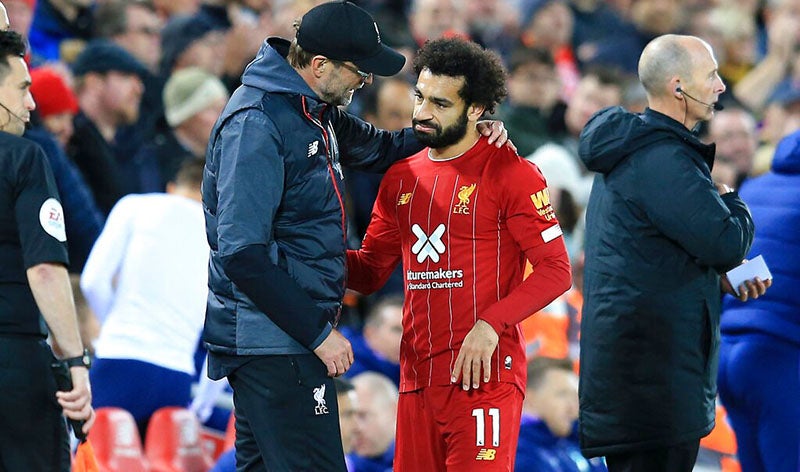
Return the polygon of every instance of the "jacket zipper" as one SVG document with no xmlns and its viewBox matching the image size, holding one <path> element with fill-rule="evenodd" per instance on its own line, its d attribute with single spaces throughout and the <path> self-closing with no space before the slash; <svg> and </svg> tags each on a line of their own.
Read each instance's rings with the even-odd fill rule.
<svg viewBox="0 0 800 472">
<path fill-rule="evenodd" d="M 306 96 L 301 97 L 304 115 L 315 125 L 321 130 L 326 153 L 326 159 L 327 167 L 340 206 L 341 214 L 341 223 L 344 247 L 347 248 L 347 234 L 345 209 L 342 196 L 339 188 L 337 182 L 332 165 L 331 153 L 328 132 L 322 124 L 323 115 L 327 105 L 324 105 L 319 115 L 319 119 L 313 117 L 308 111 L 306 103 Z M 337 326 L 341 316 L 342 308 L 342 301 L 339 301 L 333 325 L 334 329 Z M 345 256 L 344 261 L 343 295 L 346 290 L 347 270 L 347 259 Z"/>
</svg>

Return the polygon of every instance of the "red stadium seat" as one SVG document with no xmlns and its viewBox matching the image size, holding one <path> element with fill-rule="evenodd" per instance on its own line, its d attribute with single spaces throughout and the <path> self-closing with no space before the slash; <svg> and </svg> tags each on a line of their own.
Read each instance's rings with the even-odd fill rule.
<svg viewBox="0 0 800 472">
<path fill-rule="evenodd" d="M 99 468 L 104 472 L 147 472 L 146 462 L 143 456 L 139 432 L 134 419 L 130 413 L 123 409 L 114 407 L 102 407 L 95 410 L 96 420 L 90 432 L 88 437 L 91 442 Z"/>
<path fill-rule="evenodd" d="M 234 447 L 235 443 L 236 430 L 235 429 L 235 416 L 233 411 L 231 411 L 230 418 L 226 429 L 224 447 L 224 451 Z"/>
<path fill-rule="evenodd" d="M 149 423 L 145 440 L 145 453 L 150 465 L 149 472 L 207 472 L 213 465 L 211 457 L 203 447 L 200 434 L 200 424 L 195 415 L 187 409 L 178 407 L 165 407 L 156 411 L 152 416 Z"/>
</svg>

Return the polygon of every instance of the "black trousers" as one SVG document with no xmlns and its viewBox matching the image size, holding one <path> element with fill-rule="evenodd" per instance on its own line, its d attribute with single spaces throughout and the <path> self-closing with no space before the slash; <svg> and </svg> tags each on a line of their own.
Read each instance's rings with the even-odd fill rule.
<svg viewBox="0 0 800 472">
<path fill-rule="evenodd" d="M 666 448 L 637 451 L 605 456 L 609 472 L 691 472 L 697 458 L 700 440 L 698 439 Z"/>
<path fill-rule="evenodd" d="M 56 399 L 56 384 L 50 366 L 54 358 L 50 349 L 44 340 L 35 337 L 7 336 L 0 334 L 0 409 L 0 471 L 68 472 L 70 468 L 69 438 L 61 408 Z"/>
<path fill-rule="evenodd" d="M 236 434 L 236 454 L 237 472 L 267 471 L 274 472 L 346 472 L 339 425 L 337 398 L 334 385 L 323 363 L 313 354 L 308 355 L 259 356 L 239 367 L 228 376 L 234 395 Z"/>
</svg>

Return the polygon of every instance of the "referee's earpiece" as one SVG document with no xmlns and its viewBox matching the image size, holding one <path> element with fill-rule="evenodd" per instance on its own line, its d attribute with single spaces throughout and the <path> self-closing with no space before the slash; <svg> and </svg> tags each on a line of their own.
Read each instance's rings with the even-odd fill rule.
<svg viewBox="0 0 800 472">
<path fill-rule="evenodd" d="M 682 88 L 679 86 L 677 86 L 675 90 L 676 93 L 682 93 Z"/>
</svg>

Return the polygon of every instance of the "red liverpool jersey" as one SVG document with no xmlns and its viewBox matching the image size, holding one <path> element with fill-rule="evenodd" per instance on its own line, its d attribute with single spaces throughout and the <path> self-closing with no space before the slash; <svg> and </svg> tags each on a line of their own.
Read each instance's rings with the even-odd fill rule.
<svg viewBox="0 0 800 472">
<path fill-rule="evenodd" d="M 499 335 L 499 344 L 492 361 L 492 381 L 514 382 L 523 392 L 525 387 L 526 360 L 519 322 L 543 307 L 569 287 L 569 262 L 544 178 L 536 167 L 505 147 L 498 149 L 482 138 L 468 151 L 459 157 L 438 161 L 430 158 L 427 149 L 393 165 L 383 178 L 362 249 L 348 252 L 349 276 L 348 287 L 367 294 L 381 287 L 399 261 L 403 264 L 405 296 L 401 350 L 401 393 L 429 386 L 450 384 L 452 369 L 463 339 L 479 318 L 487 321 Z M 526 258 L 534 265 L 534 274 L 523 283 L 523 271 Z"/>
</svg>

